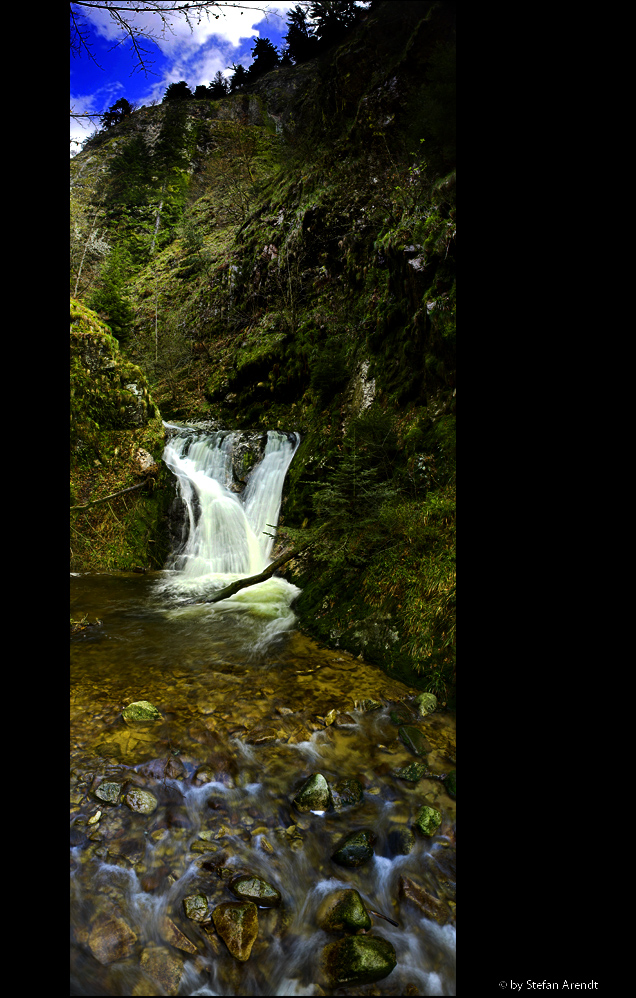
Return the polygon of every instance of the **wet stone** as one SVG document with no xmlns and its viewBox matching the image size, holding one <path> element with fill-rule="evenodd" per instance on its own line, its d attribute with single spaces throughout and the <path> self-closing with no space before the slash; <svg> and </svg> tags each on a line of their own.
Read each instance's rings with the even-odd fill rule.
<svg viewBox="0 0 636 998">
<path fill-rule="evenodd" d="M 448 774 L 443 782 L 445 788 L 447 793 L 452 799 L 456 799 L 456 771 L 452 771 L 452 772 Z"/>
<path fill-rule="evenodd" d="M 171 945 L 187 953 L 194 954 L 198 952 L 196 947 L 175 924 L 170 918 L 165 915 L 160 924 L 160 930 L 162 938 Z"/>
<path fill-rule="evenodd" d="M 451 920 L 451 914 L 447 905 L 442 901 L 434 897 L 423 888 L 407 877 L 401 876 L 399 881 L 398 894 L 399 898 L 413 904 L 428 918 L 435 921 L 439 924 L 444 924 Z"/>
<path fill-rule="evenodd" d="M 333 988 L 347 984 L 352 985 L 369 984 L 387 977 L 397 965 L 396 953 L 391 943 L 384 938 L 365 935 L 352 935 L 329 944 L 324 948 L 322 956 L 322 968 L 324 977 L 328 985 Z"/>
<path fill-rule="evenodd" d="M 426 836 L 433 836 L 440 825 L 442 818 L 441 814 L 437 809 L 433 808 L 428 805 L 424 805 L 417 814 L 413 827 L 417 829 L 422 834 Z"/>
<path fill-rule="evenodd" d="M 408 855 L 413 849 L 415 842 L 415 837 L 413 832 L 410 828 L 402 827 L 394 828 L 389 831 L 388 840 L 389 850 L 392 855 Z"/>
<path fill-rule="evenodd" d="M 415 755 L 424 756 L 430 750 L 422 732 L 417 727 L 410 725 L 401 725 L 397 731 L 401 740 Z"/>
<path fill-rule="evenodd" d="M 143 814 L 149 814 L 154 812 L 157 807 L 158 802 L 155 796 L 149 792 L 138 789 L 132 789 L 125 795 L 124 800 L 126 804 L 132 811 Z"/>
<path fill-rule="evenodd" d="M 250 901 L 261 907 L 270 908 L 279 906 L 282 899 L 280 892 L 266 881 L 250 875 L 241 875 L 230 882 L 228 886 L 234 895 L 244 901 Z"/>
<path fill-rule="evenodd" d="M 178 995 L 183 969 L 183 959 L 175 953 L 164 947 L 149 944 L 142 952 L 140 960 L 140 968 L 159 984 L 165 995 Z"/>
<path fill-rule="evenodd" d="M 335 811 L 339 811 L 344 808 L 352 806 L 363 800 L 363 788 L 361 783 L 355 779 L 345 779 L 336 784 L 332 790 L 332 800 Z"/>
<path fill-rule="evenodd" d="M 372 843 L 376 840 L 373 832 L 367 828 L 352 833 L 343 840 L 339 847 L 332 855 L 332 860 L 339 865 L 351 868 L 357 867 L 370 859 L 373 855 Z"/>
<path fill-rule="evenodd" d="M 328 810 L 331 804 L 331 795 L 328 783 L 322 774 L 319 773 L 310 775 L 293 798 L 293 802 L 295 806 L 300 812 L 318 811 L 324 811 Z"/>
<path fill-rule="evenodd" d="M 319 907 L 316 916 L 318 926 L 325 931 L 338 931 L 355 932 L 359 930 L 368 930 L 372 925 L 370 917 L 358 892 L 353 889 L 344 889 L 327 896 Z"/>
<path fill-rule="evenodd" d="M 214 909 L 212 916 L 216 930 L 225 943 L 232 956 L 243 963 L 249 959 L 253 945 L 258 935 L 258 914 L 256 905 L 249 901 L 241 902 L 223 902 Z"/>
<path fill-rule="evenodd" d="M 101 964 L 105 965 L 122 960 L 129 956 L 133 951 L 137 936 L 128 924 L 121 918 L 113 913 L 103 913 L 97 917 L 92 926 L 88 939 L 88 944 L 93 955 Z"/>
</svg>

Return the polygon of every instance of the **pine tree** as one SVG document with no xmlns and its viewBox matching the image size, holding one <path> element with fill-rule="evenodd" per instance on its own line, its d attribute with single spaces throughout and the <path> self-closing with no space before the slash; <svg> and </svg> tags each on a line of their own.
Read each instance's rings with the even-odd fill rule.
<svg viewBox="0 0 636 998">
<path fill-rule="evenodd" d="M 297 6 L 288 12 L 287 33 L 284 37 L 286 43 L 284 54 L 295 64 L 305 62 L 313 57 L 317 52 L 317 39 L 308 20 L 306 11 L 301 6 Z"/>
<path fill-rule="evenodd" d="M 193 98 L 193 94 L 185 81 L 178 81 L 180 82 L 170 84 L 165 93 L 163 99 L 163 103 L 171 101 L 188 100 Z"/>
<path fill-rule="evenodd" d="M 135 110 L 135 106 L 130 104 L 125 98 L 121 98 L 106 111 L 100 119 L 101 125 L 106 129 L 110 128 L 114 125 L 119 124 L 124 118 L 129 116 Z"/>
<path fill-rule="evenodd" d="M 256 38 L 252 53 L 254 60 L 248 71 L 250 81 L 255 80 L 279 65 L 279 55 L 276 48 L 268 38 Z"/>
<path fill-rule="evenodd" d="M 342 40 L 349 31 L 357 22 L 364 9 L 358 6 L 354 0 L 322 0 L 322 2 L 311 2 L 310 7 L 310 16 L 315 34 L 319 41 L 319 49 L 323 51 Z"/>
<path fill-rule="evenodd" d="M 214 78 L 207 89 L 207 96 L 212 99 L 217 100 L 227 96 L 229 89 L 228 82 L 225 78 L 220 70 L 215 74 Z"/>
<path fill-rule="evenodd" d="M 233 64 L 230 68 L 234 71 L 229 84 L 229 93 L 233 94 L 241 91 L 248 81 L 248 73 L 242 65 L 237 65 Z"/>
</svg>

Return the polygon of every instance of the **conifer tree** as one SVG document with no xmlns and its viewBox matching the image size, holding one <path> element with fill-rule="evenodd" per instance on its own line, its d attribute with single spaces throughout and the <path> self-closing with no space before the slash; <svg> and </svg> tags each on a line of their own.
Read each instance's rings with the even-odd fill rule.
<svg viewBox="0 0 636 998">
<path fill-rule="evenodd" d="M 163 99 L 163 103 L 171 101 L 188 100 L 193 98 L 193 94 L 184 80 L 170 84 L 166 90 Z"/>
<path fill-rule="evenodd" d="M 317 38 L 308 19 L 306 10 L 298 5 L 288 12 L 287 33 L 284 37 L 286 43 L 284 54 L 295 64 L 302 63 L 312 58 L 317 52 Z"/>
<path fill-rule="evenodd" d="M 132 105 L 124 98 L 120 98 L 117 102 L 110 107 L 100 118 L 100 122 L 103 127 L 107 129 L 117 124 L 132 113 L 136 108 Z"/>
<path fill-rule="evenodd" d="M 219 69 L 215 75 L 208 88 L 207 89 L 207 97 L 216 100 L 220 99 L 228 95 L 229 89 L 228 82 Z"/>
<path fill-rule="evenodd" d="M 279 55 L 276 48 L 268 38 L 256 38 L 252 53 L 254 60 L 248 71 L 250 81 L 255 80 L 279 65 Z"/>
</svg>

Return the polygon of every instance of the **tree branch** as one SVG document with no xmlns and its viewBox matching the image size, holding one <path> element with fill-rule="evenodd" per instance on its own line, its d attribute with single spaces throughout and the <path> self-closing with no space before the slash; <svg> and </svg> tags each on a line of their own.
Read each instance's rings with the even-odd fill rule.
<svg viewBox="0 0 636 998">
<path fill-rule="evenodd" d="M 77 505 L 69 507 L 71 510 L 80 509 L 85 509 L 94 504 L 105 501 L 114 497 L 142 487 L 147 483 L 144 481 L 135 485 L 98 499 L 94 500 L 82 505 Z"/>
</svg>

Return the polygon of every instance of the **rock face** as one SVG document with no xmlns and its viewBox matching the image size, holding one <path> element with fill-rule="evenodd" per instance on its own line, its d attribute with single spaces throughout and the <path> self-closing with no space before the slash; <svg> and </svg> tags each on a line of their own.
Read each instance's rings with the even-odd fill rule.
<svg viewBox="0 0 636 998">
<path fill-rule="evenodd" d="M 234 895 L 244 901 L 250 901 L 261 907 L 278 907 L 282 899 L 280 892 L 262 879 L 249 875 L 241 875 L 230 882 L 228 886 Z"/>
<path fill-rule="evenodd" d="M 235 959 L 244 962 L 248 960 L 258 933 L 258 917 L 256 905 L 249 901 L 242 902 L 223 902 L 213 910 L 213 919 L 216 930 L 225 943 L 229 951 Z"/>
<path fill-rule="evenodd" d="M 396 953 L 391 943 L 381 937 L 363 936 L 347 936 L 324 947 L 322 958 L 322 972 L 327 985 L 333 988 L 349 985 L 355 986 L 372 983 L 388 976 L 397 964 Z"/>
<path fill-rule="evenodd" d="M 373 832 L 368 829 L 362 829 L 347 836 L 332 856 L 333 861 L 342 866 L 353 868 L 357 867 L 366 862 L 374 855 L 372 845 L 375 839 Z"/>
<path fill-rule="evenodd" d="M 372 923 L 369 915 L 358 892 L 353 889 L 345 889 L 330 895 L 323 901 L 318 910 L 316 916 L 319 927 L 325 931 L 333 932 L 338 931 L 353 932 L 370 929 Z"/>
<path fill-rule="evenodd" d="M 301 812 L 318 811 L 323 811 L 328 810 L 331 805 L 331 795 L 328 783 L 322 774 L 318 773 L 310 776 L 303 784 L 293 799 L 294 806 Z"/>
</svg>

